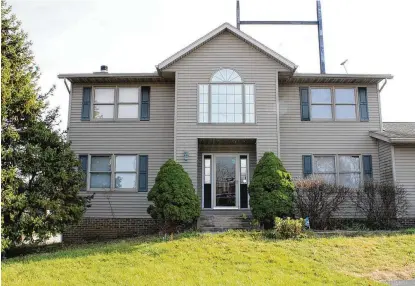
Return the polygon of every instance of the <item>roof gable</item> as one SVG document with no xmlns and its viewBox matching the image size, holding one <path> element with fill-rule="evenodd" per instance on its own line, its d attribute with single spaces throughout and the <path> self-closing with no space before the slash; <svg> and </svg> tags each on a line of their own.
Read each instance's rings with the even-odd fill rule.
<svg viewBox="0 0 415 286">
<path fill-rule="evenodd" d="M 207 42 L 219 35 L 225 31 L 227 31 L 251 45 L 263 53 L 281 64 L 289 70 L 294 72 L 297 67 L 294 63 L 282 56 L 277 53 L 243 32 L 228 23 L 224 23 L 201 38 L 179 51 L 156 66 L 157 70 L 160 71 L 170 66 L 195 50 Z"/>
</svg>

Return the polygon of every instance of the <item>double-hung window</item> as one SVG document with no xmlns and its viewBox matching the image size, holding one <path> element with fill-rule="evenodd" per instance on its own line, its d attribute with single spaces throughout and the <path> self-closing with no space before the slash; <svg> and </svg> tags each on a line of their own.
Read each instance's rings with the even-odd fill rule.
<svg viewBox="0 0 415 286">
<path fill-rule="evenodd" d="M 315 156 L 314 159 L 314 166 L 313 170 L 315 175 L 320 176 L 326 181 L 329 183 L 335 184 L 336 182 L 336 167 L 335 156 Z"/>
<path fill-rule="evenodd" d="M 361 169 L 361 160 L 359 155 L 315 155 L 313 158 L 313 173 L 316 175 L 322 177 L 326 181 L 333 184 L 337 183 L 344 186 L 352 188 L 356 188 L 360 187 L 362 174 Z"/>
<path fill-rule="evenodd" d="M 115 88 L 96 88 L 95 91 L 93 109 L 93 118 L 102 119 L 110 119 L 114 118 L 115 95 Z"/>
<path fill-rule="evenodd" d="M 119 88 L 118 91 L 119 91 L 118 102 L 118 118 L 138 118 L 139 114 L 139 89 L 137 88 Z"/>
<path fill-rule="evenodd" d="M 221 69 L 212 76 L 210 84 L 200 84 L 198 90 L 198 100 L 199 104 L 198 111 L 198 121 L 201 123 L 255 123 L 255 86 L 252 84 L 244 84 L 241 78 L 236 71 L 229 69 Z"/>
<path fill-rule="evenodd" d="M 98 188 L 111 189 L 111 156 L 91 156 L 90 175 L 90 188 Z"/>
<path fill-rule="evenodd" d="M 331 89 L 327 88 L 312 88 L 311 91 L 311 118 L 314 119 L 332 119 L 332 104 Z"/>
<path fill-rule="evenodd" d="M 354 188 L 358 188 L 360 184 L 361 177 L 360 158 L 359 156 L 349 156 L 339 155 L 339 184 L 348 187 Z"/>
<path fill-rule="evenodd" d="M 128 155 L 115 155 L 115 189 L 132 189 L 136 188 L 137 184 L 137 156 L 133 155 L 134 156 Z"/>
<path fill-rule="evenodd" d="M 341 121 L 346 120 L 357 120 L 356 88 L 327 88 L 313 87 L 310 88 L 311 100 L 311 120 L 337 120 Z"/>
<path fill-rule="evenodd" d="M 101 119 L 112 119 L 116 118 L 121 119 L 139 119 L 140 89 L 137 87 L 97 87 L 94 89 L 93 104 L 93 118 L 98 120 Z"/>
<path fill-rule="evenodd" d="M 91 155 L 89 170 L 89 188 L 94 189 L 108 190 L 131 189 L 137 189 L 138 172 L 137 155 Z M 144 170 L 147 174 L 147 170 Z"/>
<path fill-rule="evenodd" d="M 354 88 L 334 88 L 335 104 L 335 115 L 336 119 L 341 120 L 356 120 L 356 96 Z"/>
</svg>

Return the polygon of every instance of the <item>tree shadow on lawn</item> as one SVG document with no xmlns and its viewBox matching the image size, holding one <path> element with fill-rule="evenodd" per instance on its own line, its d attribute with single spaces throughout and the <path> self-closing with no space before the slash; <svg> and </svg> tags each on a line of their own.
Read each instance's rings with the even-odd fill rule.
<svg viewBox="0 0 415 286">
<path fill-rule="evenodd" d="M 139 252 L 151 256 L 158 256 L 165 252 L 164 250 L 152 248 L 155 244 L 171 241 L 170 236 L 154 235 L 147 235 L 130 238 L 116 239 L 105 241 L 96 240 L 80 244 L 71 244 L 59 243 L 47 245 L 35 246 L 27 246 L 15 248 L 8 251 L 5 256 L 8 259 L 3 259 L 3 264 L 10 264 L 23 262 L 51 260 L 65 258 L 78 258 L 93 255 L 117 253 L 124 253 Z M 186 232 L 184 233 L 176 234 L 173 238 L 174 241 L 202 236 L 202 234 L 198 232 Z"/>
</svg>

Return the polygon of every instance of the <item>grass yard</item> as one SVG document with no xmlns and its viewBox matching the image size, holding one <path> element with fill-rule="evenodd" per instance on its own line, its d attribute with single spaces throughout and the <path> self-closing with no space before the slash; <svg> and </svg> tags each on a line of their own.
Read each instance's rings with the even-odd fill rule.
<svg viewBox="0 0 415 286">
<path fill-rule="evenodd" d="M 2 266 L 2 285 L 192 285 L 350 285 L 382 285 L 381 280 L 406 279 L 415 278 L 415 235 L 405 234 L 387 236 L 314 238 L 278 241 L 264 240 L 253 233 L 230 232 L 221 234 L 203 234 L 180 238 L 165 242 L 156 239 L 148 241 L 132 240 L 72 247 L 54 252 L 9 259 Z"/>
</svg>

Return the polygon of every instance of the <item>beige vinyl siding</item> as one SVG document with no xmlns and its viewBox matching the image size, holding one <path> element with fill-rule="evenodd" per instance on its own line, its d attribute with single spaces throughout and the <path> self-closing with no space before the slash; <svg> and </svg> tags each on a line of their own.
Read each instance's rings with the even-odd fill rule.
<svg viewBox="0 0 415 286">
<path fill-rule="evenodd" d="M 277 152 L 276 97 L 278 71 L 285 70 L 285 68 L 250 45 L 228 32 L 224 32 L 191 53 L 165 70 L 176 72 L 177 95 L 176 150 L 176 158 L 184 167 L 189 174 L 195 186 L 198 186 L 197 170 L 198 152 L 198 143 L 197 138 L 250 138 L 257 139 L 257 161 L 265 151 Z M 256 112 L 256 124 L 198 124 L 197 103 L 197 85 L 209 83 L 212 74 L 222 68 L 230 68 L 238 72 L 244 82 L 255 84 Z M 189 152 L 189 160 L 185 162 L 182 155 L 185 151 Z"/>
<path fill-rule="evenodd" d="M 81 121 L 81 110 L 83 85 L 74 84 L 72 90 L 69 130 L 70 139 L 72 143 L 71 148 L 78 154 L 140 154 L 149 156 L 148 177 L 148 188 L 151 189 L 160 166 L 168 159 L 173 157 L 174 111 L 174 83 L 165 84 L 141 83 L 134 86 L 151 86 L 150 99 L 150 121 L 141 121 L 137 120 L 108 122 L 90 121 Z M 92 205 L 86 212 L 86 217 L 100 217 L 131 218 L 148 217 L 146 210 L 148 206 L 147 193 L 120 191 L 116 191 L 108 193 L 96 192 Z M 132 86 L 134 85 L 117 85 L 120 86 Z"/>
<path fill-rule="evenodd" d="M 300 85 L 296 84 L 282 84 L 279 86 L 280 110 L 280 120 L 281 158 L 286 169 L 292 174 L 294 178 L 299 178 L 303 176 L 302 163 L 302 155 L 321 155 L 325 154 L 360 155 L 372 155 L 372 159 L 373 175 L 374 179 L 379 179 L 379 166 L 378 145 L 376 141 L 369 136 L 369 130 L 380 130 L 380 122 L 378 94 L 376 85 L 367 86 L 368 92 L 369 122 L 351 121 L 301 121 L 299 88 L 308 85 L 304 84 Z M 356 209 L 350 204 L 341 211 L 341 217 L 356 216 Z M 348 85 L 320 84 L 310 86 L 327 87 L 356 87 L 356 85 Z"/>
<path fill-rule="evenodd" d="M 395 145 L 394 149 L 395 167 L 396 181 L 404 186 L 407 192 L 407 197 L 409 202 L 409 206 L 408 210 L 407 217 L 414 218 L 415 216 L 415 146 L 405 146 Z"/>
<path fill-rule="evenodd" d="M 393 175 L 392 151 L 392 147 L 389 143 L 379 140 L 378 141 L 379 158 L 380 174 L 380 181 L 383 182 L 392 181 L 394 180 Z"/>
</svg>

